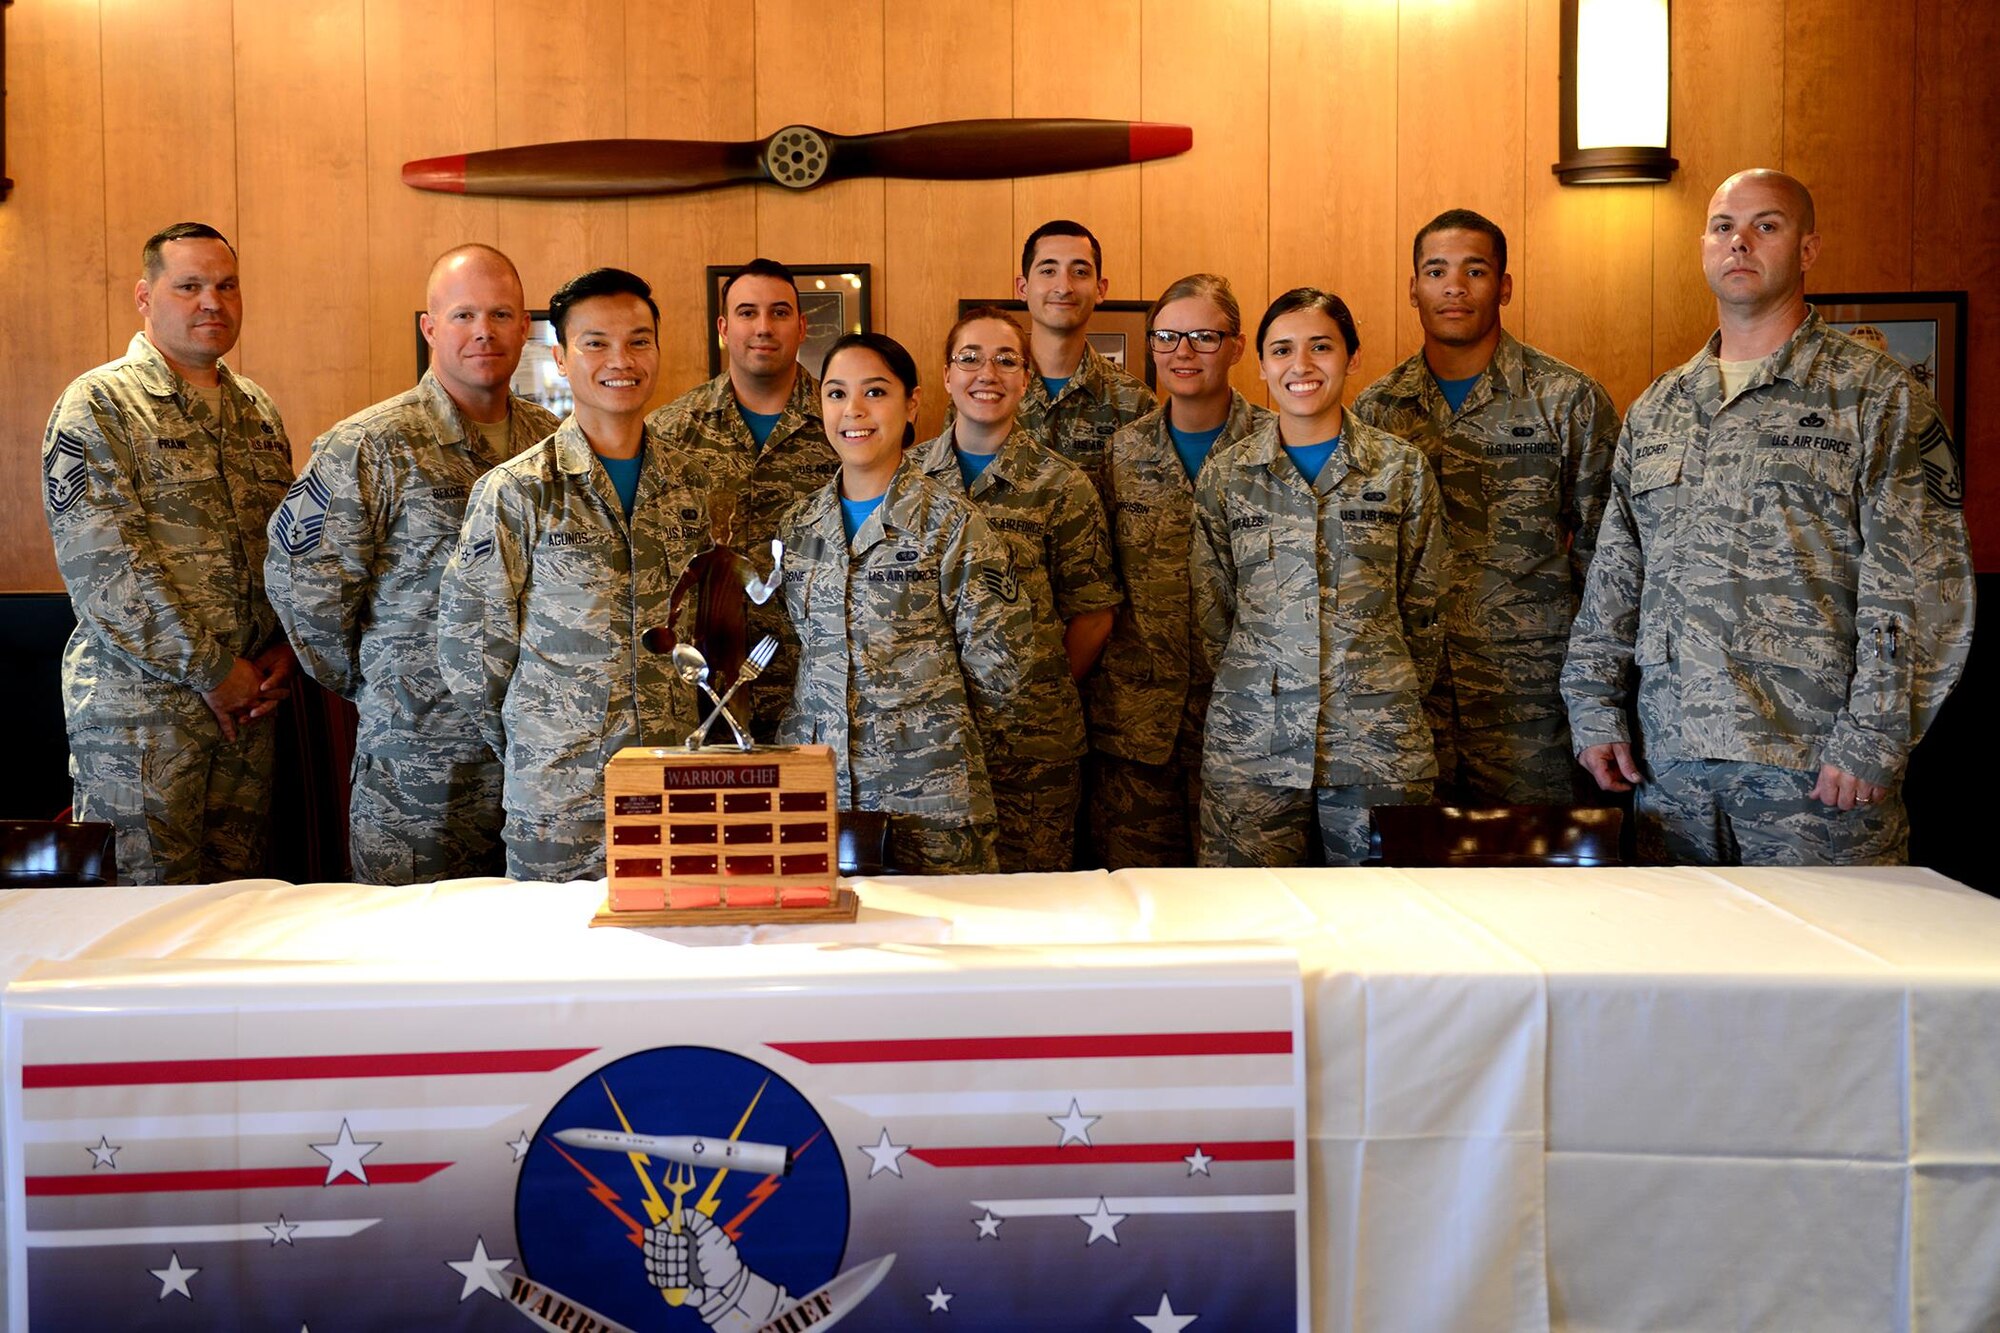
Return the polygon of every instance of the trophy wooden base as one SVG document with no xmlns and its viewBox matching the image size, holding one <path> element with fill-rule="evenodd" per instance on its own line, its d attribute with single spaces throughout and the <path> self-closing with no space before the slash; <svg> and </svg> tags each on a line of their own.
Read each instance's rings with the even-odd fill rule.
<svg viewBox="0 0 2000 1333">
<path fill-rule="evenodd" d="M 646 910 L 613 910 L 608 903 L 590 920 L 590 926 L 649 927 L 713 926 L 823 923 L 850 923 L 858 919 L 859 897 L 852 889 L 836 888 L 829 903 L 821 907 L 756 908 L 705 907 L 699 908 Z"/>
<path fill-rule="evenodd" d="M 734 924 L 822 919 L 853 920 L 856 908 L 837 909 L 838 837 L 833 754 L 827 745 L 735 747 L 626 747 L 611 758 L 605 773 L 606 813 L 607 917 L 632 924 Z"/>
</svg>

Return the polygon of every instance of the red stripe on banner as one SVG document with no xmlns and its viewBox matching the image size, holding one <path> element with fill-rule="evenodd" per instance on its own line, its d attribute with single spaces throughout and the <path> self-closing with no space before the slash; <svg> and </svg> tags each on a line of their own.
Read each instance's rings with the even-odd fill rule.
<svg viewBox="0 0 2000 1333">
<path fill-rule="evenodd" d="M 142 1173 L 93 1176 L 79 1175 L 28 1177 L 25 1182 L 27 1197 L 139 1194 L 254 1189 L 389 1185 L 419 1183 L 453 1165 L 448 1162 L 367 1165 L 368 1179 L 365 1183 L 346 1173 L 334 1182 L 326 1182 L 326 1166 Z"/>
<path fill-rule="evenodd" d="M 1291 1161 L 1295 1152 L 1290 1140 L 1272 1140 L 1192 1144 L 1126 1144 L 1049 1146 L 1006 1146 L 951 1148 L 911 1148 L 909 1155 L 937 1168 L 1073 1165 L 1146 1164 L 1181 1161 L 1200 1150 L 1216 1162 Z"/>
<path fill-rule="evenodd" d="M 408 1077 L 549 1072 L 592 1052 L 595 1048 L 537 1050 L 393 1053 L 263 1058 L 24 1065 L 22 1072 L 23 1089 L 381 1077 Z"/>
<path fill-rule="evenodd" d="M 1290 1031 L 1254 1032 L 1113 1034 L 1070 1036 L 1038 1036 L 851 1041 L 819 1041 L 768 1043 L 770 1048 L 811 1064 L 980 1060 L 1206 1056 L 1291 1054 L 1293 1048 Z"/>
</svg>

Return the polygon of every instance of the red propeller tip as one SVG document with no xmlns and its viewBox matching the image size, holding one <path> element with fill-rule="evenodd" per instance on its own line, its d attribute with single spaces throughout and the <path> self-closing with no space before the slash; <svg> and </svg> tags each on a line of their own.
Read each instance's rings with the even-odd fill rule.
<svg viewBox="0 0 2000 1333">
<path fill-rule="evenodd" d="M 1190 126 L 1163 123 L 1133 122 L 1130 127 L 1130 161 L 1137 162 L 1176 155 L 1187 151 L 1192 147 L 1193 133 Z"/>
<path fill-rule="evenodd" d="M 406 162 L 402 169 L 402 179 L 405 184 L 418 189 L 464 194 L 467 154 L 458 154 Z"/>
</svg>

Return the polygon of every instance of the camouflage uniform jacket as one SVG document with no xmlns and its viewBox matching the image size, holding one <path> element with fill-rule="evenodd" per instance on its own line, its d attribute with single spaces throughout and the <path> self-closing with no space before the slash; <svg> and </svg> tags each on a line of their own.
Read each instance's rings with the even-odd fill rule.
<svg viewBox="0 0 2000 1333">
<path fill-rule="evenodd" d="M 1365 390 L 1354 403 L 1354 416 L 1420 446 L 1440 481 L 1450 546 L 1441 621 L 1455 651 L 1513 640 L 1564 638 L 1574 618 L 1604 509 L 1619 423 L 1608 394 L 1596 381 L 1558 359 L 1523 344 L 1503 331 L 1493 359 L 1453 414 L 1420 351 Z"/>
<path fill-rule="evenodd" d="M 1105 489 L 1116 557 L 1128 597 L 1096 668 L 1084 681 L 1093 748 L 1140 763 L 1163 764 L 1171 757 L 1189 695 L 1196 696 L 1197 714 L 1203 712 L 1212 677 L 1195 636 L 1189 574 L 1194 488 L 1168 434 L 1168 408 L 1163 405 L 1116 433 L 1108 452 Z M 1209 455 L 1214 457 L 1273 416 L 1234 392 L 1229 416 Z"/>
<path fill-rule="evenodd" d="M 511 400 L 508 449 L 496 458 L 435 377 L 427 372 L 415 387 L 338 423 L 315 442 L 312 456 L 272 522 L 265 569 L 273 603 L 305 670 L 324 686 L 359 705 L 358 748 L 367 753 L 402 759 L 476 760 L 488 753 L 478 729 L 444 689 L 438 674 L 437 615 L 439 580 L 458 538 L 471 488 L 488 470 L 553 433 L 558 421 L 542 407 L 518 397 Z"/>
<path fill-rule="evenodd" d="M 1191 568 L 1193 610 L 1203 652 L 1214 673 L 1203 769 L 1225 779 L 1294 788 L 1362 784 L 1402 784 L 1430 779 L 1437 773 L 1431 735 L 1420 702 L 1436 675 L 1442 641 L 1436 614 L 1445 558 L 1441 499 L 1429 466 L 1417 448 L 1347 415 L 1341 442 L 1314 485 L 1306 482 L 1280 444 L 1278 419 L 1267 420 L 1233 445 L 1210 456 L 1197 478 Z"/>
<path fill-rule="evenodd" d="M 1051 762 L 1080 758 L 1087 749 L 1081 698 L 1071 672 L 1064 639 L 1067 622 L 1084 613 L 1114 608 L 1124 601 L 1116 573 L 1102 507 L 1094 489 L 1079 469 L 1016 429 L 967 492 L 956 456 L 955 428 L 948 425 L 940 436 L 912 450 L 913 463 L 941 488 L 968 497 L 1008 546 L 1016 574 L 1030 610 L 1032 642 L 1020 645 L 1026 676 L 1021 710 L 995 741 L 996 754 Z"/>
<path fill-rule="evenodd" d="M 803 645 L 794 699 L 779 728 L 782 743 L 827 743 L 835 751 L 840 808 L 903 812 L 956 824 L 991 824 L 996 817 L 985 764 L 988 740 L 1019 715 L 1024 669 L 1020 646 L 1031 640 L 1030 612 L 1005 546 L 972 505 L 906 464 L 895 474 L 879 508 L 860 526 L 850 550 L 842 522 L 837 479 L 793 509 L 780 528 L 788 554 L 783 599 Z"/>
<path fill-rule="evenodd" d="M 1103 494 L 1105 454 L 1112 436 L 1121 428 L 1156 408 L 1157 398 L 1141 379 L 1113 364 L 1087 344 L 1082 361 L 1057 398 L 1051 401 L 1040 373 L 1031 372 L 1016 424 L 1031 437 L 1077 465 Z"/>
<path fill-rule="evenodd" d="M 751 554 L 759 569 L 769 568 L 768 545 L 786 511 L 829 481 L 839 471 L 839 461 L 825 435 L 820 412 L 818 380 L 801 366 L 787 404 L 763 446 L 758 446 L 740 412 L 727 370 L 653 412 L 648 419 L 649 430 L 665 440 L 675 456 L 697 461 L 715 484 L 733 487 L 738 500 L 731 545 Z"/>
<path fill-rule="evenodd" d="M 62 659 L 65 710 L 72 729 L 210 716 L 198 694 L 221 685 L 238 657 L 249 657 L 277 639 L 278 623 L 264 588 L 265 523 L 291 483 L 291 450 L 280 416 L 263 390 L 220 365 L 222 419 L 177 375 L 142 333 L 135 334 L 124 357 L 78 377 L 58 399 L 42 444 L 45 511 L 77 622 Z"/>
<path fill-rule="evenodd" d="M 510 815 L 531 820 L 575 818 L 601 797 L 603 764 L 623 745 L 677 744 L 694 726 L 696 695 L 675 675 L 669 658 L 643 651 L 639 635 L 666 620 L 669 592 L 680 571 L 707 543 L 707 476 L 649 433 L 631 521 L 627 522 L 613 486 L 572 416 L 549 438 L 484 475 L 473 488 L 459 542 L 442 577 L 437 648 L 444 681 L 506 764 L 504 806 Z"/>
<path fill-rule="evenodd" d="M 1562 679 L 1575 747 L 1630 740 L 1626 709 L 1635 704 L 1646 758 L 1744 760 L 1809 772 L 1825 762 L 1874 783 L 1892 783 L 1959 676 L 1969 653 L 1973 608 L 1972 571 L 1963 516 L 1942 487 L 1927 486 L 1926 455 L 1949 454 L 1950 443 L 1933 401 L 1898 362 L 1829 328 L 1814 311 L 1732 400 L 1723 402 L 1716 334 L 1693 359 L 1656 380 L 1629 410 L 1615 460 L 1612 493 Z"/>
</svg>

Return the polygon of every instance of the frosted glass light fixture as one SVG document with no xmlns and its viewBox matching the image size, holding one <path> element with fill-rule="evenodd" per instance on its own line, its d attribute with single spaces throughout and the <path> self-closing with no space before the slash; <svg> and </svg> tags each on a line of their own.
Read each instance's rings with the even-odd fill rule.
<svg viewBox="0 0 2000 1333">
<path fill-rule="evenodd" d="M 1669 180 L 1678 165 L 1669 150 L 1669 0 L 1561 0 L 1561 158 L 1552 169 L 1565 185 L 1659 183 Z"/>
</svg>

